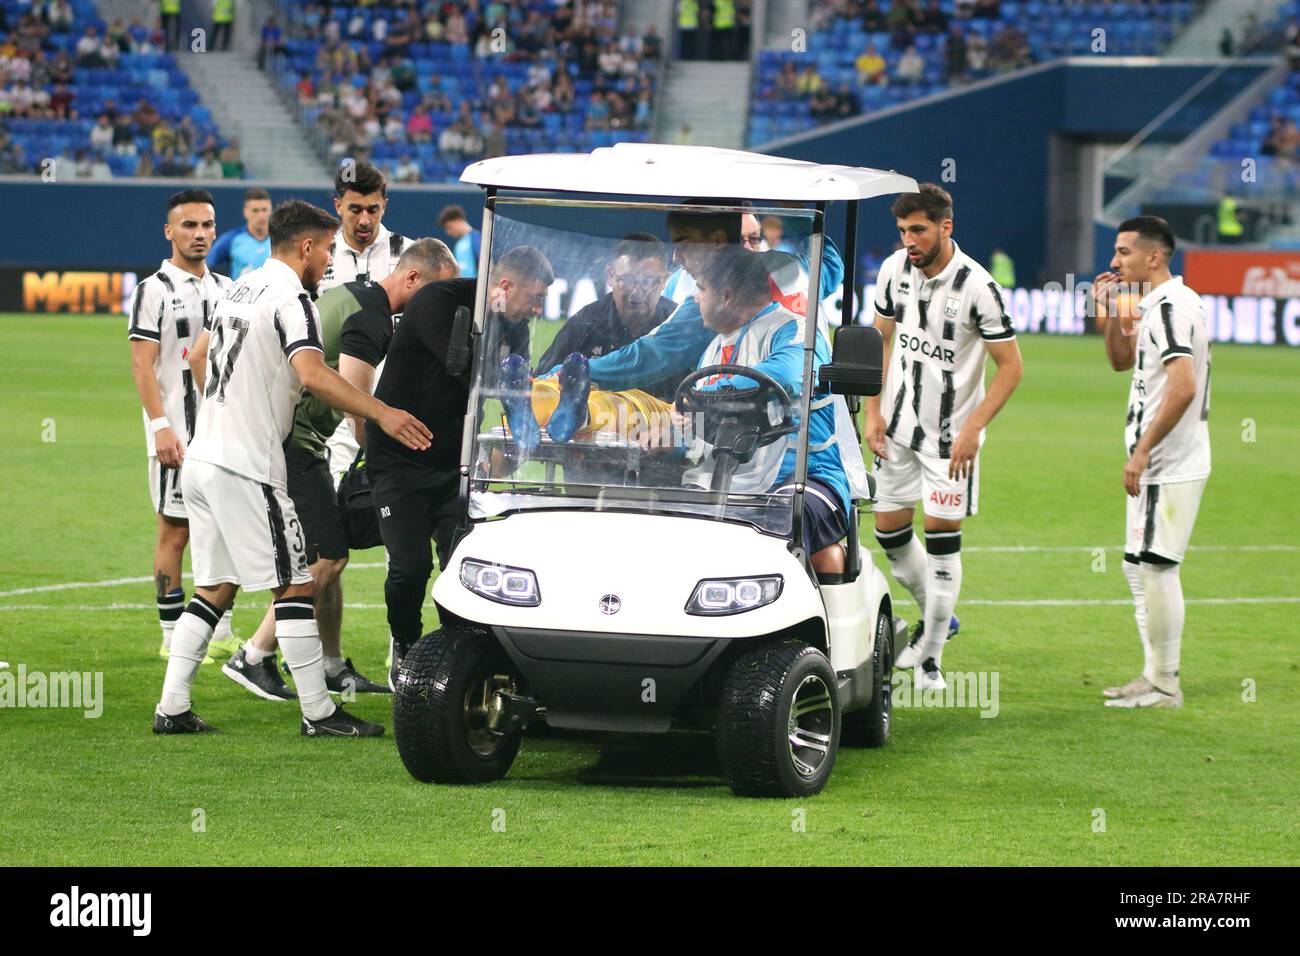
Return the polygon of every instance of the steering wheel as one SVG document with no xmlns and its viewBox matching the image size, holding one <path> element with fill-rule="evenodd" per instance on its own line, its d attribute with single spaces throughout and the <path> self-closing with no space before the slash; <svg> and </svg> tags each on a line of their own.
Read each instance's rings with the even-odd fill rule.
<svg viewBox="0 0 1300 956">
<path fill-rule="evenodd" d="M 758 449 L 796 431 L 792 399 L 783 386 L 768 375 L 751 367 L 735 365 L 710 365 L 689 373 L 678 386 L 673 404 L 681 415 L 701 415 L 701 437 L 713 447 L 714 458 L 720 463 L 727 462 L 731 465 L 714 473 L 715 485 L 728 481 L 734 465 L 747 463 Z M 746 377 L 758 383 L 757 387 L 741 388 L 726 386 L 706 391 L 692 390 L 697 381 L 720 375 Z M 774 426 L 768 413 L 769 403 L 777 403 L 782 419 Z"/>
</svg>

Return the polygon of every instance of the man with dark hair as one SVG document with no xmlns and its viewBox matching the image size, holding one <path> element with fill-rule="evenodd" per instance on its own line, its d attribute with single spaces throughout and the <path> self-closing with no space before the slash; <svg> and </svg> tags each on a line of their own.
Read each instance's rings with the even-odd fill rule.
<svg viewBox="0 0 1300 956">
<path fill-rule="evenodd" d="M 244 226 L 227 232 L 218 237 L 209 256 L 209 261 L 216 267 L 224 267 L 234 279 L 262 265 L 270 254 L 269 222 L 272 206 L 270 194 L 264 189 L 255 187 L 245 191 L 243 206 Z"/>
<path fill-rule="evenodd" d="M 899 668 L 921 667 L 917 684 L 925 689 L 946 687 L 940 668 L 944 643 L 959 625 L 954 613 L 962 577 L 960 550 L 962 520 L 978 513 L 980 449 L 986 428 L 1019 384 L 1023 363 L 997 283 L 977 261 L 961 252 L 952 238 L 953 199 L 942 187 L 925 182 L 916 193 L 903 194 L 891 206 L 903 247 L 882 263 L 875 287 L 875 324 L 884 337 L 886 375 L 881 394 L 866 400 L 866 441 L 875 458 L 877 489 L 875 509 L 876 537 L 889 560 L 894 577 L 914 596 L 921 615 L 896 663 Z M 924 548 L 912 530 L 917 502 L 924 508 Z M 998 367 L 986 394 L 984 377 L 987 355 Z"/>
<path fill-rule="evenodd" d="M 167 202 L 164 235 L 171 245 L 171 257 L 162 262 L 158 271 L 138 282 L 132 299 L 129 334 L 133 377 L 143 408 L 148 466 L 150 500 L 158 517 L 153 571 L 158 617 L 162 633 L 161 657 L 168 658 L 174 626 L 183 611 L 182 560 L 189 538 L 188 516 L 180 485 L 181 466 L 194 431 L 199 399 L 185 358 L 230 280 L 209 270 L 205 264 L 215 233 L 214 199 L 206 189 L 189 189 L 172 195 Z M 222 614 L 211 648 L 216 656 L 230 656 L 239 646 L 231 631 L 230 614 Z"/>
<path fill-rule="evenodd" d="M 310 393 L 305 393 L 295 409 L 293 430 L 284 447 L 287 472 L 287 491 L 294 504 L 307 542 L 307 561 L 316 589 L 316 611 L 322 644 L 327 688 L 334 693 L 388 693 L 388 686 L 369 681 L 342 652 L 341 637 L 343 598 L 341 575 L 348 562 L 349 543 L 346 517 L 342 511 L 330 469 L 327 442 L 339 426 L 343 414 Z M 376 367 L 382 362 L 393 334 L 394 315 L 400 315 L 413 295 L 427 283 L 456 277 L 456 263 L 446 245 L 435 239 L 422 239 L 409 243 L 394 272 L 379 281 L 355 281 L 333 288 L 318 299 L 319 329 L 326 365 L 339 371 L 347 382 L 369 395 Z M 275 619 L 272 605 L 252 639 L 222 668 L 224 674 L 256 695 L 268 699 L 289 699 L 293 696 L 275 668 Z M 358 426 L 358 438 L 364 448 L 364 431 Z"/>
<path fill-rule="evenodd" d="M 619 349 L 652 330 L 666 320 L 676 308 L 676 303 L 661 294 L 668 276 L 668 255 L 663 243 L 656 237 L 647 233 L 633 233 L 626 236 L 617 244 L 605 270 L 605 278 L 610 291 L 572 316 L 559 332 L 537 366 L 538 370 L 548 370 L 562 363 L 567 355 L 575 352 L 591 358 Z M 666 379 L 644 388 L 648 392 L 664 400 L 671 399 L 677 380 Z"/>
<path fill-rule="evenodd" d="M 367 425 L 367 464 L 382 537 L 390 560 L 384 592 L 392 641 L 391 686 L 405 653 L 422 635 L 421 609 L 432 570 L 431 538 L 436 545 L 440 566 L 446 566 L 455 525 L 463 424 L 471 381 L 469 369 L 453 374 L 446 365 L 457 308 L 474 309 L 478 279 L 461 278 L 429 284 L 413 297 L 395 331 L 375 395 L 386 403 L 410 411 L 434 432 L 430 447 L 415 452 Z M 533 246 L 512 248 L 495 263 L 487 294 L 488 314 L 483 335 L 475 338 L 478 347 L 487 349 L 486 366 L 490 369 L 502 366 L 520 367 L 526 384 L 528 364 L 512 361 L 528 354 L 528 320 L 540 315 L 554 275 L 546 256 Z M 518 382 L 503 383 L 517 389 Z"/>
<path fill-rule="evenodd" d="M 1183 706 L 1179 669 L 1185 607 L 1179 572 L 1212 465 L 1208 426 L 1211 356 L 1205 311 L 1200 296 L 1169 272 L 1176 239 L 1166 220 L 1141 215 L 1119 224 L 1111 270 L 1096 277 L 1094 291 L 1100 314 L 1110 316 L 1104 327 L 1107 357 L 1115 371 L 1133 370 L 1125 430 L 1126 463 L 1122 477 L 1128 497 L 1124 568 L 1135 601 L 1135 617 L 1145 656 L 1143 674 L 1124 685 L 1105 689 L 1106 706 L 1128 708 L 1174 708 Z M 1120 285 L 1142 289 L 1136 320 L 1126 325 L 1117 308 Z"/>
<path fill-rule="evenodd" d="M 332 250 L 332 264 L 318 286 L 321 293 L 348 281 L 384 278 L 390 274 L 410 240 L 389 230 L 381 224 L 387 207 L 387 185 L 384 173 L 371 163 L 349 159 L 341 163 L 334 182 L 334 207 L 341 221 Z"/>
<path fill-rule="evenodd" d="M 454 242 L 453 249 L 460 268 L 460 277 L 471 278 L 476 277 L 481 246 L 481 234 L 469 224 L 464 208 L 458 205 L 452 204 L 443 208 L 438 217 L 437 223 Z"/>
<path fill-rule="evenodd" d="M 278 207 L 270 219 L 272 254 L 265 265 L 237 281 L 217 305 L 191 355 L 190 367 L 204 395 L 182 480 L 193 531 L 192 555 L 195 595 L 177 625 L 162 694 L 152 726 L 156 734 L 198 733 L 213 729 L 191 710 L 191 685 L 218 617 L 232 605 L 238 588 L 273 591 L 275 598 L 276 635 L 297 684 L 304 736 L 378 736 L 384 728 L 349 715 L 329 700 L 314 609 L 314 584 L 306 562 L 306 542 L 286 485 L 287 472 L 282 442 L 290 434 L 294 410 L 305 386 L 318 398 L 345 411 L 366 415 L 410 449 L 428 448 L 430 431 L 403 411 L 391 408 L 352 386 L 324 364 L 318 314 L 310 295 L 329 263 L 331 242 L 339 221 L 321 209 L 296 199 Z"/>
</svg>

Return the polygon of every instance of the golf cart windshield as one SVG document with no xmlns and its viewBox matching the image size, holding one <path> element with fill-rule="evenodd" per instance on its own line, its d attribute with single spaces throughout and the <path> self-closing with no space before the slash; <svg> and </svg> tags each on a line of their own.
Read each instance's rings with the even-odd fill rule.
<svg viewBox="0 0 1300 956">
<path fill-rule="evenodd" d="M 796 448 L 801 436 L 800 398 L 810 386 L 805 351 L 810 252 L 823 226 L 816 210 L 770 206 L 692 206 L 497 197 L 492 202 L 477 313 L 469 493 L 470 518 L 481 520 L 523 510 L 569 508 L 694 516 L 742 522 L 774 535 L 791 535 Z"/>
</svg>

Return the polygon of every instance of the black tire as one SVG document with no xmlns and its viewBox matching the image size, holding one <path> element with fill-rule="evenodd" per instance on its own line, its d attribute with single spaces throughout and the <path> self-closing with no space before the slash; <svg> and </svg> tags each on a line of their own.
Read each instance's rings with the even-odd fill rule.
<svg viewBox="0 0 1300 956">
<path fill-rule="evenodd" d="M 745 650 L 730 664 L 725 675 L 717 712 L 717 748 L 719 763 L 731 789 L 740 796 L 806 796 L 821 792 L 833 768 L 840 733 L 840 714 L 834 672 L 823 652 L 796 639 L 782 639 Z M 797 747 L 791 737 L 792 707 L 797 697 L 810 709 L 798 717 L 801 740 L 814 746 Z"/>
<path fill-rule="evenodd" d="M 872 665 L 873 697 L 866 707 L 843 714 L 843 740 L 846 745 L 859 747 L 876 748 L 885 746 L 889 739 L 892 715 L 893 625 L 890 612 L 882 609 L 877 618 Z"/>
<path fill-rule="evenodd" d="M 430 632 L 412 647 L 403 661 L 394 696 L 393 717 L 394 733 L 401 760 L 413 777 L 423 782 L 452 783 L 483 783 L 501 779 L 508 773 L 520 746 L 521 734 L 516 731 L 502 738 L 489 734 L 484 723 L 470 712 L 471 703 L 491 676 L 509 671 L 506 657 L 489 635 L 438 631 Z"/>
</svg>

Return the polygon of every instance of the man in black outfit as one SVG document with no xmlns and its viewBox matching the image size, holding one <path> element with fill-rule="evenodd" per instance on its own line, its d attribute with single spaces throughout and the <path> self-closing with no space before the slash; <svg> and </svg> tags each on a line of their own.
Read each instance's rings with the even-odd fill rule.
<svg viewBox="0 0 1300 956">
<path fill-rule="evenodd" d="M 432 571 L 431 539 L 436 544 L 440 567 L 446 565 L 455 528 L 462 438 L 473 367 L 453 376 L 446 367 L 457 308 L 475 308 L 478 278 L 430 283 L 412 297 L 393 336 L 375 395 L 393 406 L 411 413 L 433 432 L 429 449 L 417 453 L 391 440 L 380 428 L 367 428 L 367 465 L 382 538 L 390 559 L 384 594 L 392 642 L 391 686 L 406 652 L 422 634 L 421 608 Z M 488 279 L 488 312 L 482 338 L 489 373 L 510 353 L 528 356 L 528 320 L 540 315 L 554 272 L 545 255 L 533 246 L 518 246 L 497 260 Z"/>
<path fill-rule="evenodd" d="M 623 347 L 651 331 L 667 319 L 677 307 L 677 303 L 661 295 L 669 274 L 667 249 L 658 238 L 648 233 L 631 233 L 619 242 L 606 269 L 606 277 L 612 291 L 582 309 L 566 322 L 537 366 L 538 375 L 553 371 L 570 354 L 576 352 L 590 358 L 598 357 Z M 676 376 L 643 389 L 666 401 L 672 398 L 681 376 Z"/>
</svg>

